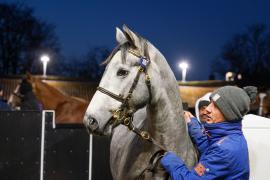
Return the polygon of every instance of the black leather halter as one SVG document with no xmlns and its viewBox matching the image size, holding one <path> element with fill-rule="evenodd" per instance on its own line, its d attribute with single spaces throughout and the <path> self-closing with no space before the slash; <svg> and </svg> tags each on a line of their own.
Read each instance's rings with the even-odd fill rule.
<svg viewBox="0 0 270 180">
<path fill-rule="evenodd" d="M 137 51 L 132 49 L 128 49 L 128 52 L 134 55 L 139 58 L 140 58 L 140 65 L 135 78 L 131 87 L 128 93 L 127 97 L 124 98 L 122 95 L 118 95 L 113 93 L 106 89 L 99 86 L 98 88 L 97 86 L 97 90 L 111 97 L 116 100 L 121 102 L 122 103 L 127 103 L 127 102 L 131 97 L 133 92 L 137 85 L 139 79 L 142 72 L 145 73 L 146 81 L 147 86 L 150 86 L 150 79 L 148 74 L 147 73 L 147 69 L 150 63 L 150 58 L 148 58 L 145 56 L 140 55 Z M 150 88 L 149 90 L 151 91 Z"/>
<path fill-rule="evenodd" d="M 133 123 L 133 117 L 135 112 L 133 107 L 131 107 L 129 102 L 132 97 L 132 95 L 137 85 L 141 74 L 144 73 L 145 75 L 145 82 L 148 88 L 149 94 L 149 104 L 151 101 L 151 96 L 152 98 L 151 90 L 151 86 L 150 77 L 147 72 L 147 70 L 151 61 L 147 50 L 147 43 L 145 43 L 145 55 L 143 56 L 136 50 L 130 48 L 129 47 L 128 52 L 139 58 L 140 58 L 140 65 L 135 78 L 130 88 L 126 97 L 120 94 L 120 95 L 115 94 L 104 88 L 99 86 L 97 89 L 99 91 L 122 103 L 118 109 L 112 110 L 112 116 L 109 121 L 108 123 L 113 125 L 114 128 L 120 124 L 122 124 L 126 126 L 132 131 L 138 135 L 145 140 L 146 140 L 154 144 L 164 151 L 166 151 L 166 149 L 150 136 L 149 132 L 145 131 L 143 131 L 135 127 Z"/>
<path fill-rule="evenodd" d="M 120 94 L 119 95 L 115 94 L 104 88 L 99 86 L 97 89 L 99 91 L 122 103 L 120 107 L 116 110 L 112 110 L 112 118 L 111 118 L 109 123 L 114 124 L 114 127 L 120 124 L 123 124 L 127 126 L 131 125 L 130 121 L 132 121 L 134 113 L 135 113 L 133 107 L 131 107 L 129 102 L 132 97 L 132 95 L 138 83 L 141 74 L 144 73 L 145 75 L 145 81 L 149 91 L 149 103 L 151 100 L 151 85 L 150 78 L 147 72 L 147 69 L 150 63 L 150 59 L 145 56 L 139 55 L 141 54 L 137 51 L 133 49 L 128 49 L 128 52 L 134 55 L 139 58 L 140 58 L 140 65 L 138 69 L 137 73 L 129 90 L 126 97 Z M 133 129 L 130 126 L 129 129 Z"/>
</svg>

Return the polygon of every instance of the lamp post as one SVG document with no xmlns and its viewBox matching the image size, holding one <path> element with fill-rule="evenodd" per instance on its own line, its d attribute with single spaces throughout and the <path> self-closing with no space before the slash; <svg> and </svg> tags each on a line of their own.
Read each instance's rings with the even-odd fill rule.
<svg viewBox="0 0 270 180">
<path fill-rule="evenodd" d="M 186 80 L 186 74 L 188 66 L 188 64 L 186 62 L 183 62 L 179 63 L 179 68 L 181 68 L 182 72 L 182 82 L 185 82 Z"/>
<path fill-rule="evenodd" d="M 47 55 L 42 55 L 40 59 L 42 61 L 43 65 L 43 76 L 45 77 L 46 76 L 47 64 L 50 60 L 49 56 Z"/>
</svg>

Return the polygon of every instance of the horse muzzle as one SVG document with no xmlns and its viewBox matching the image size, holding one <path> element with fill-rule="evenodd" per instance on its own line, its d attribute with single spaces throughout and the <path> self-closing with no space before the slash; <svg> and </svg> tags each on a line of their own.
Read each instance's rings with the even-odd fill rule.
<svg viewBox="0 0 270 180">
<path fill-rule="evenodd" d="M 85 116 L 83 122 L 89 132 L 89 133 L 93 133 L 99 129 L 99 125 L 96 119 L 91 116 Z"/>
</svg>

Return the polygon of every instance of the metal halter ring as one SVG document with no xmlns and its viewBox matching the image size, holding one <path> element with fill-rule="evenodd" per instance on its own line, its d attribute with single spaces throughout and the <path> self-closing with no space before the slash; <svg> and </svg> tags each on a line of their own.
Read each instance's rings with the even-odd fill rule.
<svg viewBox="0 0 270 180">
<path fill-rule="evenodd" d="M 128 118 L 125 118 L 123 122 L 125 124 L 123 125 L 129 126 L 130 124 L 130 117 L 126 117 Z"/>
<path fill-rule="evenodd" d="M 143 132 L 142 130 L 141 135 L 144 139 L 149 140 L 150 138 L 150 136 L 148 132 L 144 131 Z"/>
</svg>

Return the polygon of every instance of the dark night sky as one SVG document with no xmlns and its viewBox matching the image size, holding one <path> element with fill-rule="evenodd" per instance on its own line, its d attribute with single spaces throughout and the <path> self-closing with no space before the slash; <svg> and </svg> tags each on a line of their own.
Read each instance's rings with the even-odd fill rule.
<svg viewBox="0 0 270 180">
<path fill-rule="evenodd" d="M 105 46 L 112 48 L 116 45 L 115 38 L 115 26 L 121 27 L 125 23 L 134 31 L 140 34 L 151 42 L 164 54 L 175 73 L 177 79 L 181 78 L 180 71 L 177 66 L 181 59 L 186 59 L 190 65 L 187 75 L 187 80 L 206 80 L 209 74 L 211 61 L 219 54 L 221 49 L 225 42 L 231 39 L 233 35 L 244 32 L 247 26 L 256 23 L 264 23 L 270 31 L 270 0 L 264 0 L 192 0 L 188 1 L 178 0 L 155 1 L 149 0 L 124 1 L 84 0 L 23 0 L 21 1 L 34 8 L 35 11 L 34 15 L 48 22 L 56 25 L 56 33 L 59 38 L 62 49 L 62 53 L 66 56 L 73 56 L 85 54 L 89 48 L 97 46 Z M 18 2 L 18 0 L 5 0 L 8 2 Z"/>
</svg>

